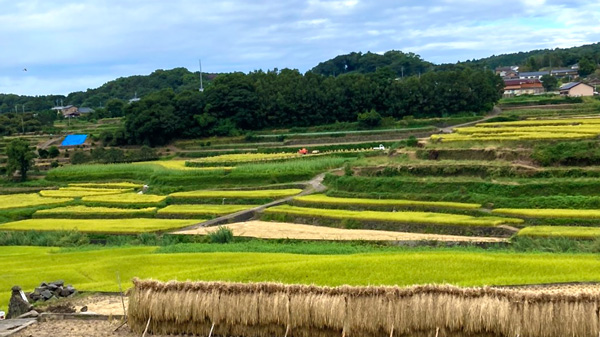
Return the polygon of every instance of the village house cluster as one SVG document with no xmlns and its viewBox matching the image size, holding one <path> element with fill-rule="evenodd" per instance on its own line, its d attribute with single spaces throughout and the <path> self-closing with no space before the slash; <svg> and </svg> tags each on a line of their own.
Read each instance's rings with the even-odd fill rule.
<svg viewBox="0 0 600 337">
<path fill-rule="evenodd" d="M 572 97 L 589 96 L 593 96 L 595 92 L 594 87 L 588 84 L 575 80 L 579 79 L 578 70 L 578 64 L 565 69 L 555 69 L 543 71 L 529 72 L 519 72 L 519 66 L 500 67 L 496 68 L 495 72 L 504 79 L 505 86 L 504 91 L 504 96 L 507 97 L 529 94 L 533 95 L 544 93 L 545 89 L 542 82 L 542 76 L 549 75 L 564 81 L 565 79 L 568 81 L 559 87 L 557 91 L 562 95 Z"/>
</svg>

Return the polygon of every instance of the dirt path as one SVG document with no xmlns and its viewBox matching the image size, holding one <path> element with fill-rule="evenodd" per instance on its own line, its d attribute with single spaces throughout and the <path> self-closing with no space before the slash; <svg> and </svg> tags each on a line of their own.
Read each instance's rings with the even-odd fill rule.
<svg viewBox="0 0 600 337">
<path fill-rule="evenodd" d="M 316 240 L 356 240 L 379 241 L 419 241 L 423 240 L 432 241 L 455 242 L 483 242 L 487 243 L 504 242 L 508 242 L 508 240 L 503 238 L 459 236 L 451 235 L 428 234 L 373 230 L 365 230 L 343 229 L 320 226 L 276 222 L 254 221 L 249 221 L 230 224 L 227 225 L 233 232 L 236 236 L 261 238 L 268 239 L 289 239 Z M 197 234 L 204 235 L 215 229 L 212 228 L 200 227 L 196 229 L 175 232 L 178 234 Z"/>
</svg>

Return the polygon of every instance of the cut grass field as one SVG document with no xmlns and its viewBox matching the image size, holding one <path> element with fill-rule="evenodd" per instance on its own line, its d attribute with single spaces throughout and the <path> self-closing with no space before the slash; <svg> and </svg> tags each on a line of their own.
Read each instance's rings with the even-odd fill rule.
<svg viewBox="0 0 600 337">
<path fill-rule="evenodd" d="M 74 200 L 70 198 L 61 198 L 43 197 L 36 193 L 29 193 L 27 194 L 20 194 L 0 195 L 0 210 L 14 209 L 21 208 L 41 206 L 52 205 L 56 205 L 65 204 Z"/>
<path fill-rule="evenodd" d="M 91 207 L 79 205 L 60 207 L 36 211 L 33 215 L 34 218 L 81 218 L 94 219 L 117 218 L 130 218 L 153 217 L 157 208 L 153 207 L 139 209 L 127 208 Z"/>
<path fill-rule="evenodd" d="M 376 230 L 344 229 L 298 224 L 274 222 L 256 221 L 251 221 L 229 224 L 225 226 L 232 230 L 235 236 L 249 237 L 267 239 L 287 239 L 310 240 L 350 241 L 354 240 L 377 241 L 419 241 L 423 240 L 432 241 L 463 242 L 506 242 L 506 239 L 485 237 L 475 237 L 448 235 L 409 233 Z M 205 235 L 215 231 L 216 227 L 203 227 L 193 230 L 181 231 L 175 232 L 178 234 L 193 234 Z"/>
<path fill-rule="evenodd" d="M 477 217 L 465 215 L 452 214 L 429 212 L 390 212 L 368 211 L 356 211 L 333 209 L 327 209 L 300 207 L 285 205 L 265 209 L 264 212 L 270 214 L 277 214 L 320 217 L 330 218 L 342 220 L 351 219 L 361 221 L 382 221 L 403 223 L 420 224 L 452 225 L 461 226 L 495 226 L 503 224 L 518 224 L 524 221 L 521 219 L 494 217 Z"/>
<path fill-rule="evenodd" d="M 298 194 L 303 191 L 300 189 L 276 189 L 272 190 L 229 190 L 225 191 L 213 190 L 206 190 L 183 192 L 178 192 L 170 194 L 169 197 L 177 199 L 184 199 L 189 198 L 189 199 L 212 198 L 234 198 L 245 199 L 268 198 L 281 198 L 291 196 Z"/>
<path fill-rule="evenodd" d="M 593 254 L 564 254 L 489 252 L 482 250 L 440 249 L 436 250 L 410 249 L 401 252 L 340 255 L 312 255 L 265 253 L 200 253 L 154 254 L 156 247 L 108 248 L 93 250 L 61 250 L 54 248 L 26 247 L 0 247 L 0 261 L 3 276 L 0 280 L 0 308 L 5 309 L 9 300 L 11 287 L 18 284 L 26 291 L 32 291 L 40 282 L 62 279 L 83 291 L 119 291 L 114 273 L 119 272 L 124 288 L 129 288 L 133 277 L 167 280 L 189 280 L 251 282 L 266 281 L 293 284 L 310 284 L 334 286 L 343 285 L 406 285 L 435 283 L 465 286 L 525 284 L 584 281 L 599 281 L 600 260 Z M 52 268 L 40 268 L 40 266 L 52 266 Z"/>
<path fill-rule="evenodd" d="M 499 208 L 493 210 L 492 213 L 505 215 L 526 217 L 531 218 L 562 218 L 585 219 L 600 219 L 600 210 L 565 209 L 519 209 Z"/>
<path fill-rule="evenodd" d="M 596 227 L 587 227 L 565 226 L 533 226 L 531 227 L 526 227 L 518 232 L 518 236 L 550 238 L 560 238 L 583 239 L 595 239 L 600 238 L 600 228 Z"/>
<path fill-rule="evenodd" d="M 86 233 L 103 233 L 132 234 L 154 232 L 159 232 L 178 229 L 198 223 L 199 220 L 148 219 L 149 218 L 132 218 L 130 219 L 30 219 L 6 223 L 0 225 L 0 230 L 6 230 L 29 231 L 33 230 L 40 231 L 65 231 L 75 230 Z"/>
<path fill-rule="evenodd" d="M 446 208 L 469 209 L 477 209 L 483 207 L 479 204 L 451 202 L 434 202 L 393 199 L 378 199 L 356 198 L 348 198 L 332 197 L 321 194 L 314 194 L 310 195 L 302 196 L 294 198 L 294 200 L 310 203 L 333 205 L 381 206 L 415 207 L 413 206 L 422 207 L 435 207 Z"/>
<path fill-rule="evenodd" d="M 192 205 L 181 204 L 179 205 L 170 205 L 157 211 L 157 215 L 161 217 L 195 217 L 207 215 L 223 215 L 237 212 L 257 207 L 257 205 L 210 205 L 212 204 Z"/>
<path fill-rule="evenodd" d="M 109 195 L 87 196 L 82 198 L 82 201 L 87 204 L 102 204 L 120 206 L 132 206 L 147 207 L 154 206 L 158 205 L 162 203 L 166 200 L 166 196 L 148 194 L 126 193 L 115 195 Z"/>
</svg>

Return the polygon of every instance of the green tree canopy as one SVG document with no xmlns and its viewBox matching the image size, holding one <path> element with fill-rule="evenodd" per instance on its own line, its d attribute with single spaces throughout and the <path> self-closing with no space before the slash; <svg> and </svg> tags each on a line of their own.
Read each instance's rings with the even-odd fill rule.
<svg viewBox="0 0 600 337">
<path fill-rule="evenodd" d="M 558 86 L 558 82 L 557 78 L 548 74 L 547 75 L 543 75 L 540 79 L 545 90 L 547 91 L 551 91 L 556 90 Z"/>
<path fill-rule="evenodd" d="M 20 175 L 20 181 L 25 181 L 27 177 L 27 173 L 33 164 L 33 160 L 35 157 L 34 149 L 30 147 L 28 142 L 22 139 L 17 138 L 11 141 L 8 145 L 6 151 L 7 157 L 8 157 L 6 169 L 9 177 L 13 176 L 15 172 L 19 171 Z"/>
</svg>

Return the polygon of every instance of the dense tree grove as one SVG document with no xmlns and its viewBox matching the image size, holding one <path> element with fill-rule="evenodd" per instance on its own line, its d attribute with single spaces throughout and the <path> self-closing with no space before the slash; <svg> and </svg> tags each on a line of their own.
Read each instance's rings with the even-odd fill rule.
<svg viewBox="0 0 600 337">
<path fill-rule="evenodd" d="M 15 112 L 15 107 L 18 112 L 38 112 L 48 110 L 57 105 L 74 105 L 79 107 L 104 108 L 109 116 L 118 117 L 119 113 L 122 114 L 122 109 L 119 109 L 119 102 L 124 103 L 135 96 L 142 97 L 159 90 L 170 88 L 177 93 L 200 88 L 199 72 L 191 72 L 184 68 L 175 68 L 170 70 L 157 70 L 149 75 L 124 77 L 109 82 L 95 89 L 71 93 L 67 96 L 61 95 L 23 96 L 11 94 L 0 94 L 0 113 Z M 208 87 L 215 74 L 203 74 L 204 85 Z"/>
<path fill-rule="evenodd" d="M 420 56 L 413 53 L 404 53 L 400 51 L 391 50 L 383 54 L 379 54 L 368 52 L 364 54 L 359 52 L 355 52 L 344 55 L 340 55 L 327 61 L 322 62 L 310 71 L 327 76 L 336 76 L 349 73 L 362 73 L 387 72 L 395 74 L 395 76 L 400 77 L 422 74 L 429 70 L 433 69 L 433 64 L 420 58 Z"/>
<path fill-rule="evenodd" d="M 153 146 L 168 143 L 172 138 L 235 135 L 251 130 L 280 127 L 310 126 L 340 122 L 357 122 L 359 114 L 370 113 L 362 118 L 378 113 L 382 118 L 389 117 L 399 119 L 406 116 L 423 117 L 442 117 L 461 113 L 489 111 L 501 96 L 504 82 L 490 71 L 457 68 L 449 71 L 431 72 L 401 79 L 391 73 L 385 76 L 378 72 L 363 75 L 354 73 L 336 77 L 323 76 L 310 71 L 304 75 L 295 70 L 286 69 L 265 72 L 258 71 L 247 74 L 235 73 L 221 75 L 202 93 L 195 91 L 176 93 L 169 88 L 146 96 L 141 101 L 125 106 L 125 130 L 120 131 L 123 136 L 117 143 L 143 144 Z"/>
<path fill-rule="evenodd" d="M 490 70 L 500 66 L 520 65 L 519 71 L 537 71 L 542 68 L 555 68 L 564 67 L 583 62 L 587 68 L 585 73 L 579 75 L 586 76 L 592 73 L 600 62 L 600 43 L 596 43 L 577 47 L 536 50 L 493 56 L 481 59 L 464 62 L 465 65 L 480 67 L 488 67 Z M 592 64 L 592 70 L 589 72 L 589 64 Z"/>
</svg>

